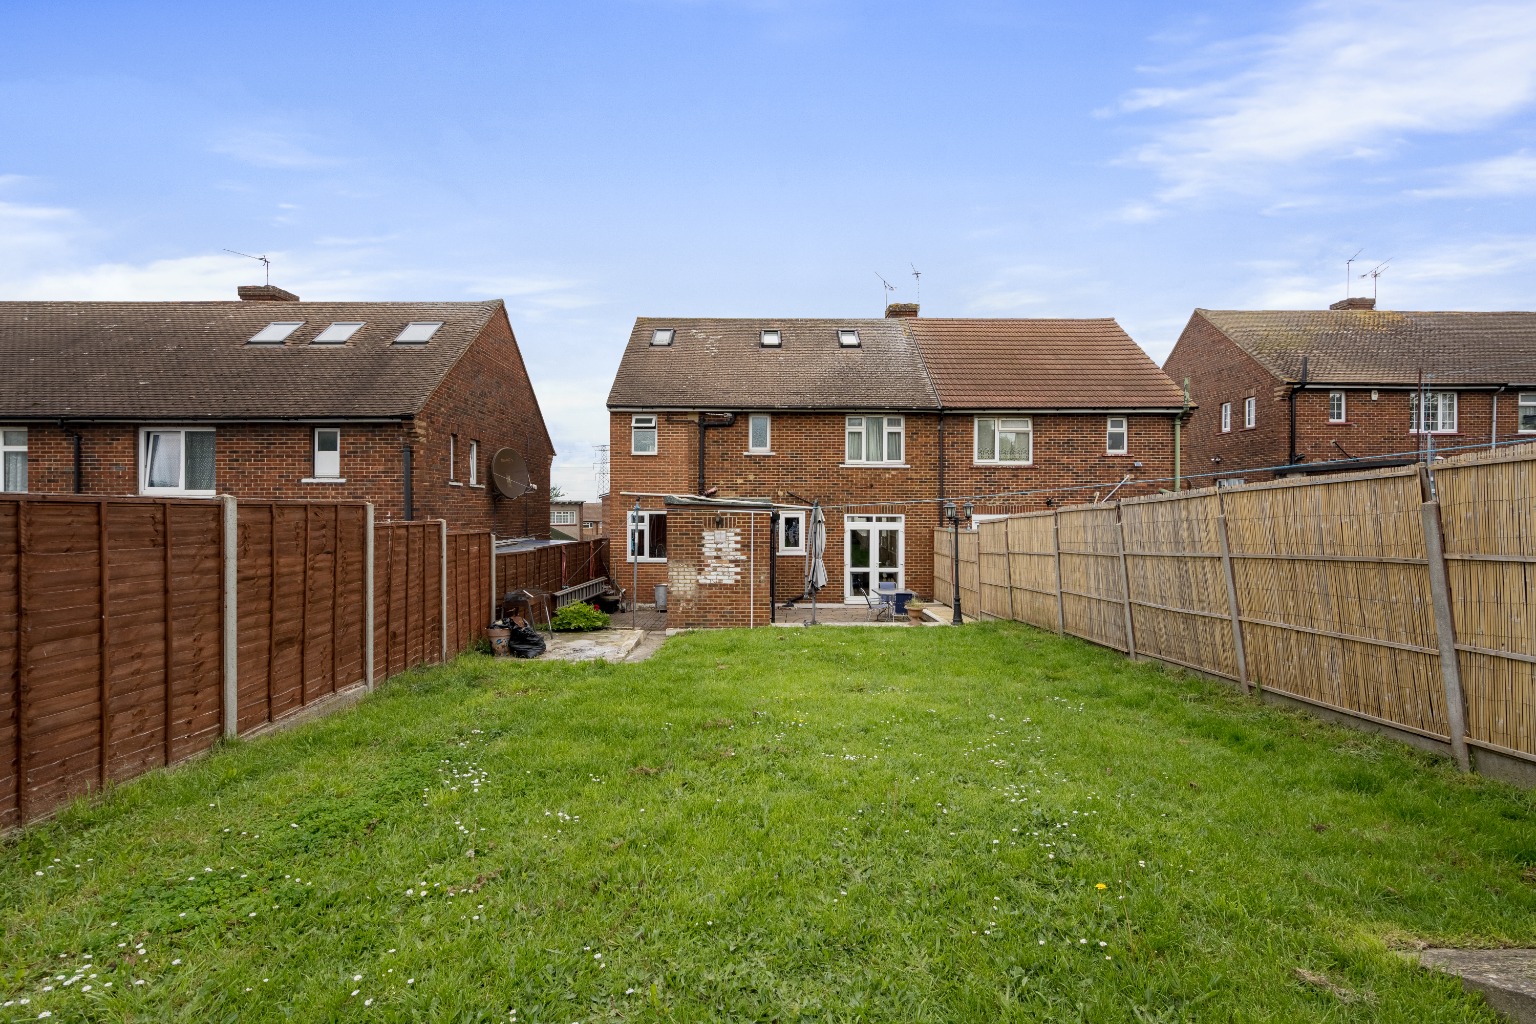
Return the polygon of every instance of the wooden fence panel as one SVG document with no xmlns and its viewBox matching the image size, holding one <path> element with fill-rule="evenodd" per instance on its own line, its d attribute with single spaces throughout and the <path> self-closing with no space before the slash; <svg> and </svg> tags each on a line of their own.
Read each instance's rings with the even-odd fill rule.
<svg viewBox="0 0 1536 1024">
<path fill-rule="evenodd" d="M 375 530 L 375 679 L 382 679 L 419 665 L 440 662 L 442 655 L 442 533 L 439 521 L 377 524 Z"/>
<path fill-rule="evenodd" d="M 448 648 L 451 655 L 467 648 L 483 635 L 485 627 L 492 617 L 490 585 L 490 565 L 491 535 L 487 533 L 461 533 L 448 535 L 449 623 Z"/>
<path fill-rule="evenodd" d="M 952 607 L 954 590 L 953 569 L 953 559 L 954 551 L 952 534 L 948 529 L 938 528 L 934 533 L 935 567 L 935 580 L 934 597 L 936 602 Z"/>
<path fill-rule="evenodd" d="M 1536 755 L 1536 460 L 1523 447 L 1454 458 L 1436 468 L 1435 477 L 1441 508 L 1461 678 L 1467 705 L 1468 742 L 1526 756 Z"/>
<path fill-rule="evenodd" d="M 1059 625 L 1056 568 L 1054 513 L 1046 512 L 1022 515 L 1005 519 L 1008 568 L 1013 618 L 1055 631 Z"/>
<path fill-rule="evenodd" d="M 18 768 L 21 757 L 19 724 L 21 674 L 20 625 L 22 566 L 20 535 L 22 504 L 18 501 L 0 502 L 0 829 L 20 823 L 21 817 L 19 794 L 20 776 Z"/>
<path fill-rule="evenodd" d="M 1058 538 L 1060 547 L 1063 607 L 1066 632 L 1124 651 L 1129 648 L 1125 625 L 1125 593 L 1119 554 L 1120 537 L 1116 506 L 1096 505 L 1063 509 L 1057 515 Z"/>
<path fill-rule="evenodd" d="M 507 594 L 520 589 L 538 589 L 553 594 L 563 589 L 609 576 L 608 543 L 606 537 L 592 540 L 545 546 L 518 551 L 502 552 L 497 555 L 496 588 L 498 601 Z"/>
<path fill-rule="evenodd" d="M 1013 617 L 1007 526 L 1007 520 L 989 520 L 979 524 L 972 535 L 976 537 L 979 558 L 978 575 L 979 600 L 976 609 L 980 617 L 1009 619 Z"/>
</svg>

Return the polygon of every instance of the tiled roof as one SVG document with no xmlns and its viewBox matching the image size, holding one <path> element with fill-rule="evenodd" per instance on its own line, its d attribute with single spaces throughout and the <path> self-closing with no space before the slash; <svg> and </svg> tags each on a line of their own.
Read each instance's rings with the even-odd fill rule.
<svg viewBox="0 0 1536 1024">
<path fill-rule="evenodd" d="M 637 319 L 607 402 L 613 408 L 730 409 L 914 409 L 1179 408 L 1182 392 L 1113 320 L 922 319 L 906 318 L 844 320 L 643 318 Z M 858 329 L 861 345 L 843 349 L 837 342 L 838 329 Z M 779 330 L 782 346 L 766 349 L 759 343 L 762 330 Z M 657 328 L 675 331 L 671 346 L 650 344 Z"/>
<path fill-rule="evenodd" d="M 1086 409 L 1181 408 L 1183 392 L 1113 319 L 960 319 L 926 318 L 905 321 L 915 338 L 946 409 Z"/>
<path fill-rule="evenodd" d="M 467 302 L 0 302 L 0 416 L 161 419 L 239 419 L 329 417 L 402 417 L 419 412 L 435 388 L 502 305 L 497 301 Z M 391 345 L 407 322 L 440 320 L 444 325 L 423 345 Z M 248 344 L 248 339 L 273 321 L 301 321 L 305 324 L 282 344 Z M 364 321 L 365 325 L 344 344 L 309 344 L 331 322 Z"/>
<path fill-rule="evenodd" d="M 1196 309 L 1195 316 L 1201 316 L 1278 377 L 1290 381 L 1300 380 L 1302 358 L 1307 357 L 1309 380 L 1321 383 L 1416 384 L 1421 370 L 1432 373 L 1435 383 L 1536 384 L 1536 312 L 1422 312 L 1379 310 L 1223 311 Z"/>
<path fill-rule="evenodd" d="M 613 408 L 816 409 L 866 408 L 935 409 L 938 399 L 917 351 L 899 320 L 638 318 L 635 324 L 607 402 Z M 860 346 L 841 348 L 836 337 L 838 329 L 857 329 Z M 764 349 L 759 340 L 764 329 L 781 331 L 781 347 Z M 676 331 L 671 346 L 655 346 L 650 343 L 656 328 Z"/>
</svg>

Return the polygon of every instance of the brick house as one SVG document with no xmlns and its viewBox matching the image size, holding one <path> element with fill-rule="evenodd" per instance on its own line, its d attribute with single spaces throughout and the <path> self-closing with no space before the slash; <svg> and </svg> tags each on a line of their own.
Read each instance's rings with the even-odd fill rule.
<svg viewBox="0 0 1536 1024">
<path fill-rule="evenodd" d="M 603 504 L 601 500 L 594 502 L 583 502 L 581 517 L 581 540 L 590 540 L 605 536 L 603 517 Z"/>
<path fill-rule="evenodd" d="M 585 539 L 582 535 L 581 521 L 583 513 L 583 501 L 559 498 L 550 500 L 550 525 L 552 538 L 570 540 Z"/>
<path fill-rule="evenodd" d="M 502 302 L 303 302 L 280 288 L 240 288 L 241 302 L 0 302 L 0 353 L 8 370 L 0 378 L 0 438 L 3 442 L 3 490 L 118 495 L 231 495 L 269 499 L 359 499 L 374 502 L 378 520 L 445 518 L 454 528 L 489 529 L 501 535 L 548 537 L 548 474 L 554 451 Z M 502 447 L 522 453 L 536 488 L 515 499 L 500 496 L 490 484 L 490 459 Z"/>
<path fill-rule="evenodd" d="M 1536 312 L 1405 312 L 1376 310 L 1374 300 L 1356 298 L 1336 303 L 1327 311 L 1224 311 L 1196 309 L 1163 368 L 1173 380 L 1188 380 L 1195 407 L 1188 424 L 1185 448 L 1190 475 L 1221 474 L 1227 479 L 1255 479 L 1294 473 L 1373 468 L 1421 460 L 1431 444 L 1440 452 L 1536 438 Z M 1421 389 L 1425 395 L 1429 433 L 1421 431 L 1417 413 Z"/>
<path fill-rule="evenodd" d="M 1088 501 L 1120 485 L 1120 494 L 1154 491 L 1174 473 L 1174 421 L 1182 414 L 1182 393 L 1113 320 L 1010 320 L 918 318 L 916 305 L 897 304 L 881 319 L 729 319 L 639 318 L 632 329 L 610 396 L 610 488 L 605 505 L 608 536 L 629 538 L 626 565 L 613 567 L 627 587 L 638 573 L 641 597 L 668 579 L 666 495 L 692 494 L 805 506 L 818 501 L 826 511 L 828 585 L 821 600 L 858 602 L 865 586 L 889 581 L 928 597 L 933 589 L 933 529 L 939 524 L 941 500 L 974 498 L 980 515 Z M 779 523 L 776 593 L 781 601 L 805 593 L 805 512 L 790 509 Z"/>
</svg>

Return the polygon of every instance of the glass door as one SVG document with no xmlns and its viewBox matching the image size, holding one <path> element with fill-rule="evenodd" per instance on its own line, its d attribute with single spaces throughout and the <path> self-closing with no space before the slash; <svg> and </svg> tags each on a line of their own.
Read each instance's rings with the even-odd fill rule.
<svg viewBox="0 0 1536 1024">
<path fill-rule="evenodd" d="M 866 590 L 901 589 L 904 583 L 904 516 L 848 516 L 845 520 L 845 542 L 846 564 L 845 602 L 862 604 Z"/>
</svg>

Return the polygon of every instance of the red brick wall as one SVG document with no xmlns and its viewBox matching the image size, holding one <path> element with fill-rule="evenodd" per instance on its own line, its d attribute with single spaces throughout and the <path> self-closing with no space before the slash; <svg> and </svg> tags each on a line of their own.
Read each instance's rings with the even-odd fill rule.
<svg viewBox="0 0 1536 1024">
<path fill-rule="evenodd" d="M 768 573 L 769 519 L 768 515 L 673 507 L 668 514 L 669 547 L 667 628 L 732 628 L 767 625 L 771 615 Z"/>
<path fill-rule="evenodd" d="M 766 498 L 785 503 L 820 501 L 827 509 L 826 601 L 841 601 L 844 587 L 845 514 L 904 515 L 905 587 L 927 597 L 933 590 L 932 530 L 939 524 L 938 416 L 931 413 L 905 415 L 905 467 L 844 467 L 844 413 L 773 413 L 770 442 L 774 455 L 747 455 L 749 418 L 741 413 L 733 425 L 707 431 L 705 487 L 719 487 L 718 497 Z M 1130 456 L 1106 456 L 1104 415 L 1032 415 L 1036 435 L 1034 467 L 978 467 L 973 465 L 973 416 L 954 414 L 945 416 L 946 493 L 962 495 L 1092 484 L 1107 492 L 1129 470 L 1144 479 L 1172 476 L 1171 417 L 1130 416 Z M 610 496 L 605 503 L 606 526 L 614 547 L 613 567 L 624 587 L 630 587 L 635 566 L 625 560 L 627 515 L 636 500 L 621 491 L 691 494 L 697 490 L 698 425 L 694 413 L 658 413 L 658 455 L 631 455 L 631 413 L 611 413 Z M 781 600 L 803 593 L 805 556 L 779 556 L 777 592 Z M 648 602 L 656 584 L 668 582 L 667 564 L 640 563 L 638 594 Z M 1008 501 L 1007 510 L 1041 509 L 1049 494 Z M 1059 504 L 1090 499 L 1092 490 L 1055 496 Z M 1158 485 L 1126 486 L 1120 493 L 1144 493 Z M 660 498 L 642 498 L 642 508 L 662 508 Z M 669 545 L 675 541 L 669 521 Z"/>
<path fill-rule="evenodd" d="M 452 529 L 491 530 L 501 536 L 548 536 L 548 485 L 553 450 L 505 316 L 494 319 L 445 379 L 415 423 L 354 424 L 215 424 L 215 482 L 218 492 L 256 499 L 364 500 L 374 502 L 380 523 L 404 518 L 403 445 L 413 445 L 413 510 L 416 519 L 447 518 Z M 137 495 L 140 426 L 129 424 L 32 425 L 28 425 L 28 487 L 34 493 L 73 493 L 74 433 L 81 436 L 83 494 Z M 468 441 L 480 440 L 481 481 L 489 484 L 489 462 L 497 447 L 510 446 L 525 454 L 538 489 L 514 501 L 498 497 L 489 486 L 468 487 Z M 340 427 L 342 482 L 303 483 L 313 477 L 313 429 L 322 425 Z M 448 434 L 459 433 L 461 487 L 447 482 Z"/>
<path fill-rule="evenodd" d="M 1245 470 L 1285 464 L 1290 459 L 1289 385 L 1282 383 L 1196 312 L 1163 369 L 1177 381 L 1190 379 L 1191 397 L 1198 407 L 1191 414 L 1185 432 L 1185 466 L 1188 473 L 1206 474 L 1215 471 L 1239 475 Z M 1305 462 L 1314 463 L 1343 459 L 1399 456 L 1419 450 L 1424 439 L 1410 432 L 1410 389 L 1377 389 L 1374 401 L 1370 389 L 1346 389 L 1346 423 L 1329 423 L 1329 390 L 1305 390 L 1296 395 L 1296 451 Z M 1458 392 L 1458 432 L 1434 435 L 1437 449 L 1486 444 L 1492 439 L 1492 392 Z M 1498 401 L 1498 436 L 1501 441 L 1518 440 L 1518 395 L 1507 391 Z M 1251 394 L 1258 397 L 1258 423 L 1253 430 L 1243 428 L 1243 399 Z M 1220 405 L 1232 403 L 1232 431 L 1220 432 Z M 1247 479 L 1270 478 L 1270 472 L 1251 472 Z M 1196 481 L 1208 485 L 1209 476 Z"/>
<path fill-rule="evenodd" d="M 414 493 L 417 518 L 446 518 L 455 529 L 490 530 L 499 536 L 549 537 L 549 493 L 551 464 L 554 454 L 528 374 L 504 311 L 493 318 L 432 396 L 416 422 L 417 449 L 414 468 Z M 509 446 L 523 455 L 537 489 L 514 500 L 498 496 L 490 482 L 490 461 L 497 450 Z M 469 486 L 469 442 L 479 441 L 479 487 Z M 457 434 L 455 483 L 449 483 L 449 436 Z"/>
</svg>

